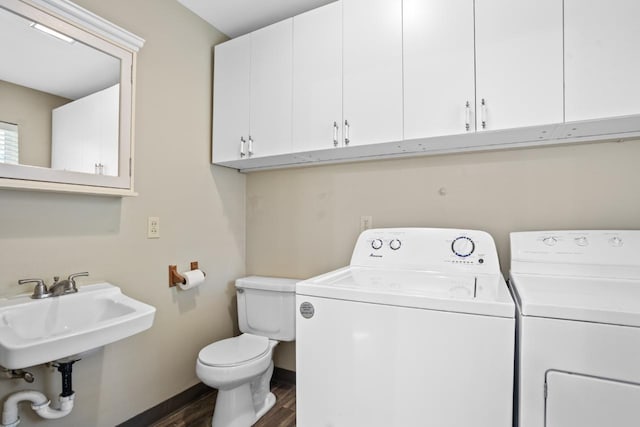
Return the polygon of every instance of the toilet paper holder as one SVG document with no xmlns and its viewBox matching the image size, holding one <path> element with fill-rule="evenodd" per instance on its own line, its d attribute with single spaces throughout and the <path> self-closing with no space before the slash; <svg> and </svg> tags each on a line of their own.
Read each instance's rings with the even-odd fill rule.
<svg viewBox="0 0 640 427">
<path fill-rule="evenodd" d="M 177 265 L 169 265 L 169 287 L 175 287 L 180 283 L 185 284 L 186 280 L 177 270 Z M 190 263 L 190 270 L 195 270 L 199 269 L 197 260 Z M 207 274 L 203 272 L 203 274 Z"/>
</svg>

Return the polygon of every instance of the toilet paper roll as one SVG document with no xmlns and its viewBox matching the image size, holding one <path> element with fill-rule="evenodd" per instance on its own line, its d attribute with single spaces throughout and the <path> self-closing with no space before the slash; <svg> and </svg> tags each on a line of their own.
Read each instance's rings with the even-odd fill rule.
<svg viewBox="0 0 640 427">
<path fill-rule="evenodd" d="M 186 290 L 191 289 L 200 285 L 204 282 L 205 278 L 204 272 L 198 269 L 184 272 L 180 273 L 185 279 L 185 283 L 179 283 L 178 285 L 182 290 Z"/>
</svg>

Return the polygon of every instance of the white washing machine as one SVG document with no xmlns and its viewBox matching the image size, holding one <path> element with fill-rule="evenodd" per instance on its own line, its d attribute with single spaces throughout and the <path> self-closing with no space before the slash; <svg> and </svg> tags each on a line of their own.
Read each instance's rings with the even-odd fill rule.
<svg viewBox="0 0 640 427">
<path fill-rule="evenodd" d="M 399 228 L 366 230 L 358 238 L 349 266 L 297 283 L 296 290 L 297 425 L 303 427 L 409 427 L 413 426 L 462 427 L 511 427 L 512 409 L 515 326 L 515 306 L 500 271 L 495 245 L 491 235 L 481 231 L 446 229 Z"/>
<path fill-rule="evenodd" d="M 512 264 L 510 281 L 518 308 L 518 349 L 519 353 L 518 382 L 519 427 L 625 427 L 640 426 L 640 231 L 545 231 L 511 233 Z"/>
</svg>

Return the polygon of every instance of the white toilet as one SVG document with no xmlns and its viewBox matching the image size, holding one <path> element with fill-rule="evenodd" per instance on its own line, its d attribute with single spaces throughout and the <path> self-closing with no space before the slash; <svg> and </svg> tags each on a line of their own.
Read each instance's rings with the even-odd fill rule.
<svg viewBox="0 0 640 427">
<path fill-rule="evenodd" d="M 274 394 L 270 392 L 270 380 L 273 372 L 272 351 L 279 341 L 293 341 L 295 337 L 295 284 L 299 280 L 254 276 L 236 280 L 236 287 L 239 327 L 242 335 L 216 342 L 205 347 L 199 353 L 196 365 L 196 374 L 203 383 L 219 390 L 212 422 L 212 427 L 247 427 L 252 425 L 273 406 L 276 400 Z"/>
</svg>

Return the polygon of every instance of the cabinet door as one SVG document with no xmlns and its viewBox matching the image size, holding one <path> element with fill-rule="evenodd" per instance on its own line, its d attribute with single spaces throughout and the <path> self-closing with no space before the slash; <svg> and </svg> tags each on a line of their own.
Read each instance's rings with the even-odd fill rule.
<svg viewBox="0 0 640 427">
<path fill-rule="evenodd" d="M 493 130 L 563 122 L 563 67 L 562 0 L 515 1 L 511 0 L 475 0 L 476 24 L 476 110 L 479 130 Z"/>
<path fill-rule="evenodd" d="M 292 20 L 291 18 L 251 33 L 251 85 L 249 157 L 259 157 L 287 153 L 291 152 L 292 112 Z"/>
<path fill-rule="evenodd" d="M 94 113 L 90 108 L 81 108 L 76 100 L 52 110 L 52 140 L 51 167 L 54 169 L 90 173 L 95 173 L 96 170 L 94 166 L 97 162 L 97 158 L 91 158 L 88 162 L 84 160 L 85 154 L 89 149 L 91 143 L 87 142 L 87 136 L 85 130 L 85 123 L 91 122 L 91 118 Z M 82 122 L 82 126 L 77 125 Z M 89 163 L 93 160 L 93 164 Z"/>
<path fill-rule="evenodd" d="M 52 111 L 52 168 L 79 172 L 117 176 L 119 171 L 118 164 L 118 145 L 120 84 L 111 87 L 94 93 L 59 107 Z"/>
<path fill-rule="evenodd" d="M 350 125 L 344 129 L 346 145 L 348 138 L 350 146 L 402 140 L 403 135 L 402 46 L 402 0 L 343 0 L 343 126 L 345 121 Z"/>
<path fill-rule="evenodd" d="M 640 3 L 636 0 L 593 0 L 589 1 L 565 0 L 565 87 L 566 121 L 571 121 L 640 114 L 640 50 L 638 44 L 640 40 L 640 27 L 637 22 L 640 17 Z"/>
<path fill-rule="evenodd" d="M 102 166 L 100 172 L 104 175 L 108 175 L 117 176 L 119 172 L 118 158 L 119 152 L 117 143 L 119 130 L 119 113 L 120 85 L 118 84 L 99 92 L 100 117 L 100 129 L 99 133 L 100 137 L 100 162 Z"/>
<path fill-rule="evenodd" d="M 475 130 L 475 124 L 471 114 L 475 107 L 474 62 L 474 15 L 473 0 L 404 0 L 403 7 L 404 91 L 404 138 L 408 139 L 464 133 Z"/>
<path fill-rule="evenodd" d="M 335 2 L 295 17 L 293 21 L 293 152 L 319 150 L 341 145 L 342 95 L 342 2 Z"/>
<path fill-rule="evenodd" d="M 250 77 L 250 35 L 245 35 L 216 46 L 214 61 L 214 93 L 212 157 L 212 162 L 216 163 L 241 159 L 241 138 L 247 141 L 249 133 Z M 248 147 L 243 147 L 244 153 Z"/>
</svg>

